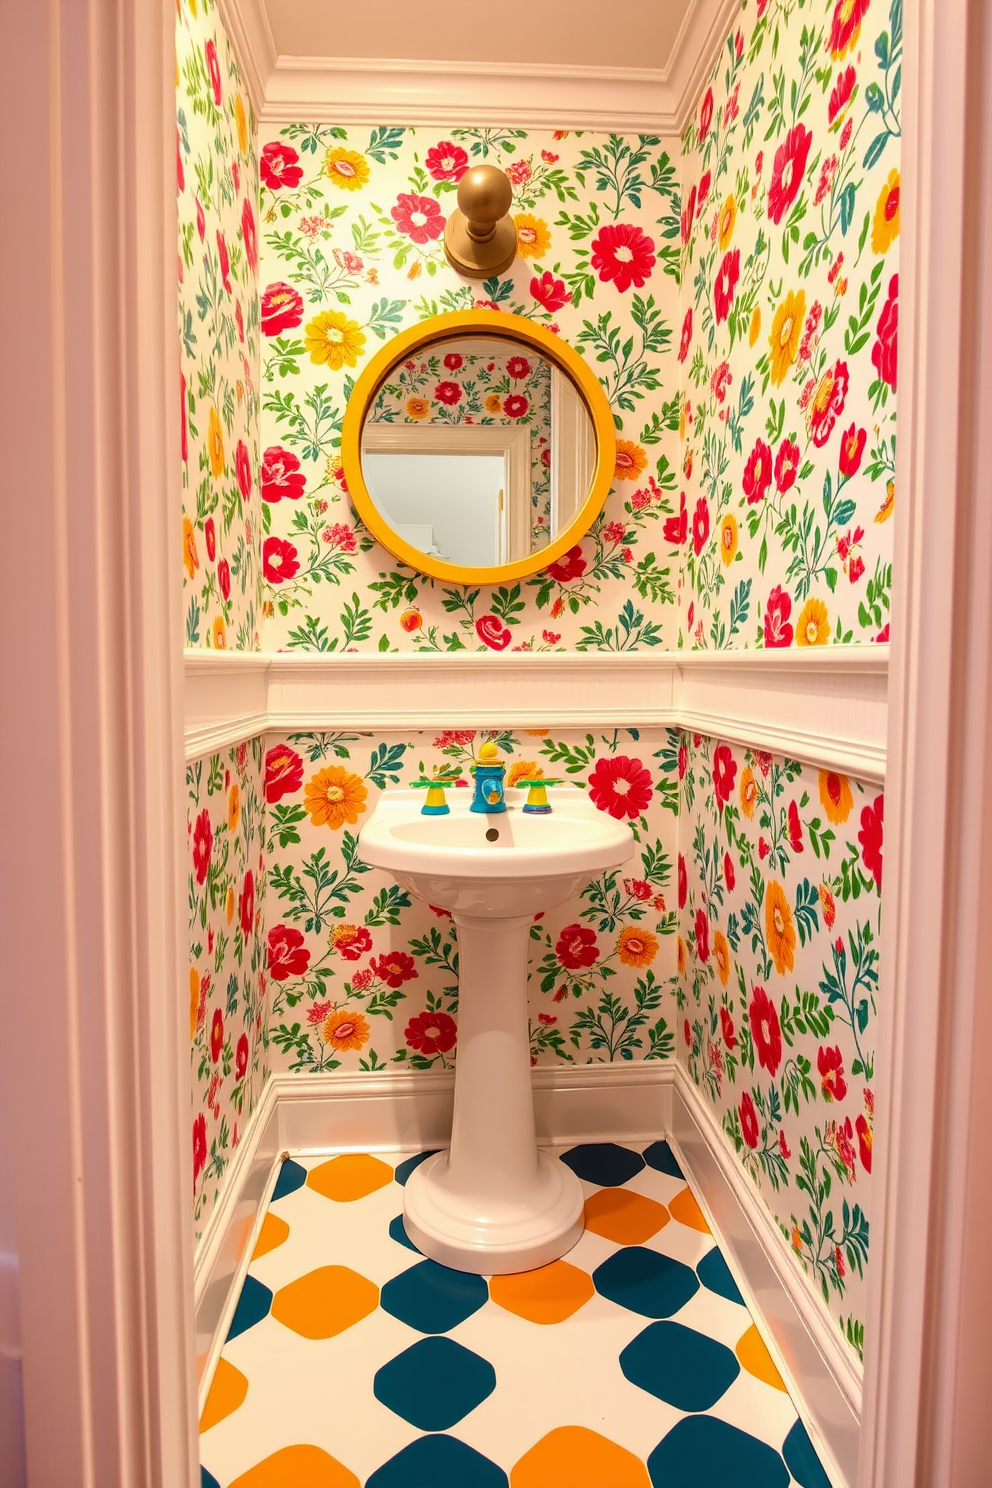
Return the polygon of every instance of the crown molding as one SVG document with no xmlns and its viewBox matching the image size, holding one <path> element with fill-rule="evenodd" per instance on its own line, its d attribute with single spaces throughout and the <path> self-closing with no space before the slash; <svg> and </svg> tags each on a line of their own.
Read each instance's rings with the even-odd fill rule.
<svg viewBox="0 0 992 1488">
<path fill-rule="evenodd" d="M 259 121 L 272 125 L 301 120 L 361 125 L 388 123 L 449 127 L 470 122 L 478 125 L 652 133 L 681 136 L 740 0 L 691 0 L 665 68 L 580 67 L 538 63 L 443 62 L 430 60 L 294 56 L 277 52 L 262 0 L 216 0 Z"/>
</svg>

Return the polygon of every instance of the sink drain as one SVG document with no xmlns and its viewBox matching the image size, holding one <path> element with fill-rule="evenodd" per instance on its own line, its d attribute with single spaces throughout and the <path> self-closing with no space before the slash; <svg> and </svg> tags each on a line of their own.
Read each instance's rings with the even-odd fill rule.
<svg viewBox="0 0 992 1488">
<path fill-rule="evenodd" d="M 500 834 L 497 828 L 489 828 L 486 832 L 486 840 L 492 842 L 498 840 Z"/>
</svg>

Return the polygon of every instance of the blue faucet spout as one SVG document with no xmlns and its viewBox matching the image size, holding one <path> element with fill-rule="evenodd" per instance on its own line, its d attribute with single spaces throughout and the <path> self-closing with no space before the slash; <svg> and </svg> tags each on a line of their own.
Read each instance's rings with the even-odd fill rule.
<svg viewBox="0 0 992 1488">
<path fill-rule="evenodd" d="M 476 767 L 474 795 L 470 810 L 477 813 L 494 814 L 505 812 L 507 808 L 504 793 L 504 782 L 505 767 L 502 763 L 491 765 L 480 765 Z"/>
</svg>

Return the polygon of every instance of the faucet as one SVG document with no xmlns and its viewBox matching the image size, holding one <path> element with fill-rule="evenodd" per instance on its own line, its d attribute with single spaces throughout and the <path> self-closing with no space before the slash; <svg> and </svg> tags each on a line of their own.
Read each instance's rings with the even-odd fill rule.
<svg viewBox="0 0 992 1488">
<path fill-rule="evenodd" d="M 491 741 L 480 746 L 478 759 L 475 766 L 475 788 L 470 810 L 477 813 L 493 814 L 504 813 L 507 809 L 504 793 L 505 764 L 499 760 L 497 748 Z"/>
</svg>

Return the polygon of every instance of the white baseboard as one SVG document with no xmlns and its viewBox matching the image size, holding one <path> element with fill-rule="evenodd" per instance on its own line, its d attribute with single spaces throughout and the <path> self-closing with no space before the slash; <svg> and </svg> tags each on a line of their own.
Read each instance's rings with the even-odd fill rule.
<svg viewBox="0 0 992 1488">
<path fill-rule="evenodd" d="M 839 1488 L 855 1488 L 857 1481 L 863 1371 L 795 1263 L 764 1202 L 740 1166 L 705 1102 L 681 1065 L 673 1080 L 673 1119 L 668 1133 L 688 1179 L 721 1243 L 732 1272 L 793 1395 L 827 1471 Z"/>
</svg>

